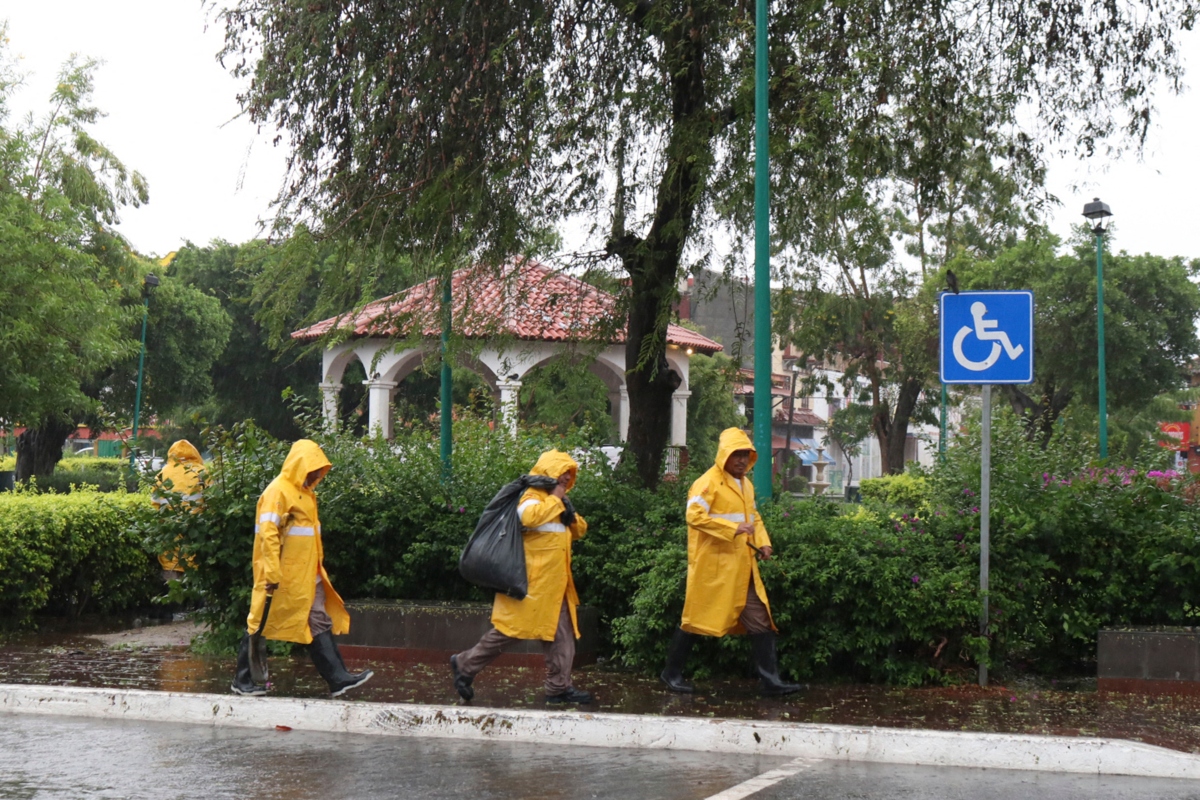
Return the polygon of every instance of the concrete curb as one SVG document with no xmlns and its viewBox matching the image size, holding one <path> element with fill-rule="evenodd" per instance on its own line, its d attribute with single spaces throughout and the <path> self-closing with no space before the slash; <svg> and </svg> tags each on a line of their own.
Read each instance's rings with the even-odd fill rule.
<svg viewBox="0 0 1200 800">
<path fill-rule="evenodd" d="M 184 723 L 268 729 L 282 724 L 296 730 L 628 748 L 670 749 L 933 766 L 1027 770 L 1172 778 L 1200 779 L 1200 756 L 1124 740 L 861 727 L 726 719 L 681 718 L 567 711 L 562 712 L 284 698 L 265 698 L 70 687 L 0 684 L 0 712 Z"/>
</svg>

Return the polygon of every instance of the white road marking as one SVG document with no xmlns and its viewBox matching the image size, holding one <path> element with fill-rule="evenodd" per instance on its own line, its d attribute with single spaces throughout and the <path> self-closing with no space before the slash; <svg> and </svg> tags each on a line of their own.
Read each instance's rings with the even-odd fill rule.
<svg viewBox="0 0 1200 800">
<path fill-rule="evenodd" d="M 708 800 L 741 800 L 765 789 L 769 788 L 782 781 L 799 773 L 807 770 L 819 763 L 819 759 L 798 758 L 778 769 L 769 771 L 705 799 Z"/>
</svg>

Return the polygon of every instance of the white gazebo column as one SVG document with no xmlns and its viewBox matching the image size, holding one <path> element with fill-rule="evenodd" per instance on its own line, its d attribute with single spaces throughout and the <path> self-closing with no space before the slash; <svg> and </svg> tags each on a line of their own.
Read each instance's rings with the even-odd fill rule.
<svg viewBox="0 0 1200 800">
<path fill-rule="evenodd" d="M 508 381 L 498 381 L 497 385 L 500 395 L 499 407 L 502 427 L 515 437 L 517 432 L 519 392 L 523 382 L 517 380 L 510 380 Z"/>
<path fill-rule="evenodd" d="M 684 390 L 677 390 L 672 394 L 670 446 L 686 447 L 687 438 L 687 407 L 691 392 Z"/>
<path fill-rule="evenodd" d="M 626 442 L 629 423 L 629 397 L 627 387 L 623 386 L 617 391 L 609 392 L 609 399 L 611 407 L 611 413 L 613 424 L 617 427 L 619 441 Z"/>
<path fill-rule="evenodd" d="M 342 385 L 335 383 L 320 383 L 319 387 L 321 395 L 322 413 L 327 426 L 331 428 L 336 425 L 338 417 L 338 396 Z"/>
<path fill-rule="evenodd" d="M 368 416 L 368 431 L 370 435 L 380 435 L 389 440 L 392 436 L 392 419 L 391 394 L 398 384 L 395 382 L 375 379 L 362 382 L 367 386 L 369 395 Z"/>
</svg>

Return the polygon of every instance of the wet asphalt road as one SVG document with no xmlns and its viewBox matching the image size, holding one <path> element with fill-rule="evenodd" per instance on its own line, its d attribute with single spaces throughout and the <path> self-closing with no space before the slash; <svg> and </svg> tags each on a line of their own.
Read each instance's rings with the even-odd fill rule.
<svg viewBox="0 0 1200 800">
<path fill-rule="evenodd" d="M 735 787 L 762 774 L 788 766 L 789 759 L 681 752 L 631 750 L 233 729 L 166 723 L 147 723 L 0 714 L 0 800 L 51 800 L 85 798 L 155 799 L 358 800 L 401 798 L 416 800 L 564 800 L 583 798 L 634 800 L 703 800 L 726 791 L 724 798 L 749 797 L 755 800 L 909 800 L 1000 800 L 1115 800 L 1119 798 L 1200 799 L 1200 782 L 819 762 L 806 764 L 794 775 L 752 794 L 741 794 Z"/>
</svg>

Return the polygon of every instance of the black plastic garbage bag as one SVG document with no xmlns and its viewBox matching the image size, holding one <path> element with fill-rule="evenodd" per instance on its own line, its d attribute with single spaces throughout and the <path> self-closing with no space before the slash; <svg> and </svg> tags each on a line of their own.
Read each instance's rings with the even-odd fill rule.
<svg viewBox="0 0 1200 800">
<path fill-rule="evenodd" d="M 480 587 L 494 589 L 516 599 L 524 599 L 528 589 L 521 523 L 518 511 L 519 498 L 527 488 L 553 489 L 558 481 L 547 476 L 525 475 L 501 488 L 486 507 L 460 557 L 459 570 L 464 579 Z"/>
</svg>

